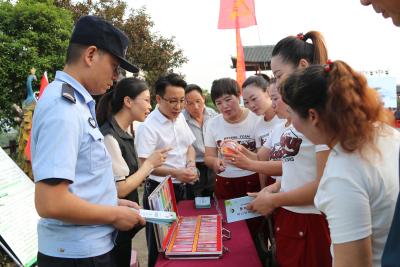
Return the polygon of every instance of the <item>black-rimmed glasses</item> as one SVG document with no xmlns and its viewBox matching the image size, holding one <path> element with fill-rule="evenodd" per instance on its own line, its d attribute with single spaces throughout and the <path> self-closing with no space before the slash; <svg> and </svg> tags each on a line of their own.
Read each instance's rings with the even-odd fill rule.
<svg viewBox="0 0 400 267">
<path fill-rule="evenodd" d="M 177 100 L 179 99 L 167 99 L 163 97 L 160 97 L 172 106 L 177 106 L 179 104 L 180 106 L 184 106 L 185 102 L 185 99 L 184 98 Z"/>
</svg>

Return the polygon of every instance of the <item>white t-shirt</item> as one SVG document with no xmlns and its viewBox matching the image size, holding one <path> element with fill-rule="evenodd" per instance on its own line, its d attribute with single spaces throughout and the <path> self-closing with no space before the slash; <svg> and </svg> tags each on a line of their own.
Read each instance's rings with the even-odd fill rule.
<svg viewBox="0 0 400 267">
<path fill-rule="evenodd" d="M 368 159 L 362 158 L 358 152 L 346 153 L 338 143 L 332 150 L 329 157 L 314 200 L 316 207 L 322 211 L 326 216 L 329 224 L 332 243 L 337 244 L 349 242 L 362 239 L 372 235 L 373 267 L 381 266 L 380 261 L 391 223 L 399 190 L 399 159 L 400 133 L 392 128 L 384 126 L 391 133 L 379 136 L 377 144 L 380 154 L 372 150 Z"/>
<path fill-rule="evenodd" d="M 285 121 L 279 118 L 275 115 L 270 121 L 266 121 L 264 120 L 264 116 L 259 116 L 260 118 L 259 122 L 256 127 L 256 147 L 259 148 L 261 147 L 268 142 L 269 139 L 272 131 L 275 126 Z"/>
<path fill-rule="evenodd" d="M 316 151 L 317 152 L 330 149 L 325 145 L 314 145 L 291 125 L 286 128 L 284 123 L 275 127 L 270 140 L 267 146 L 270 150 L 270 160 L 282 160 L 282 168 L 281 187 L 280 191 L 285 192 L 291 191 L 303 186 L 308 183 L 314 181 L 317 177 Z M 308 205 L 306 206 L 284 206 L 285 209 L 298 213 L 304 213 L 321 214 L 314 205 Z M 278 142 L 278 137 L 281 132 L 281 134 Z"/>
<path fill-rule="evenodd" d="M 274 126 L 272 130 L 268 139 L 266 143 L 262 145 L 267 148 L 270 152 L 269 156 L 269 160 L 274 161 L 280 161 L 281 157 L 276 153 L 280 148 L 280 140 L 282 135 L 286 129 L 287 127 L 285 126 L 286 122 L 286 120 L 282 120 L 276 125 Z M 281 176 L 271 176 L 271 178 L 281 180 Z"/>
<path fill-rule="evenodd" d="M 155 150 L 168 147 L 173 148 L 168 152 L 166 160 L 163 166 L 178 169 L 185 168 L 187 160 L 187 151 L 189 146 L 194 142 L 195 138 L 192 132 L 187 124 L 183 114 L 179 114 L 176 120 L 173 121 L 167 118 L 156 108 L 136 130 L 135 141 L 137 153 L 139 158 L 148 158 Z M 158 182 L 162 182 L 165 177 L 158 176 L 150 174 L 149 178 Z M 173 183 L 180 183 L 180 181 L 173 179 Z"/>
<path fill-rule="evenodd" d="M 218 155 L 222 158 L 220 151 L 220 145 L 223 140 L 233 140 L 237 142 L 245 147 L 251 151 L 256 152 L 256 142 L 255 137 L 256 127 L 260 118 L 249 110 L 246 119 L 241 122 L 233 124 L 229 123 L 225 121 L 222 114 L 220 114 L 210 120 L 208 126 L 206 130 L 205 141 L 205 147 L 213 147 L 218 149 Z M 226 164 L 226 168 L 224 172 L 219 173 L 218 175 L 227 178 L 233 178 L 247 176 L 255 173 L 254 172 L 246 170 L 241 169 L 229 164 Z"/>
</svg>

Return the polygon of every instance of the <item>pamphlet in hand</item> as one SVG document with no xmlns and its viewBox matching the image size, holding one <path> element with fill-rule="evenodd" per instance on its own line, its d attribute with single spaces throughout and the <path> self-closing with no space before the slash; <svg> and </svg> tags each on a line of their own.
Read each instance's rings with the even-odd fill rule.
<svg viewBox="0 0 400 267">
<path fill-rule="evenodd" d="M 245 207 L 255 198 L 253 197 L 245 196 L 243 197 L 226 200 L 225 201 L 225 205 L 227 218 L 227 222 L 230 223 L 232 222 L 244 220 L 256 217 L 263 216 L 260 214 L 249 210 Z"/>
<path fill-rule="evenodd" d="M 157 211 L 141 209 L 137 210 L 138 209 L 132 209 L 136 212 L 139 212 L 140 217 L 141 216 L 148 222 L 156 224 L 170 224 L 177 220 L 176 213 L 174 212 L 161 211 Z"/>
</svg>

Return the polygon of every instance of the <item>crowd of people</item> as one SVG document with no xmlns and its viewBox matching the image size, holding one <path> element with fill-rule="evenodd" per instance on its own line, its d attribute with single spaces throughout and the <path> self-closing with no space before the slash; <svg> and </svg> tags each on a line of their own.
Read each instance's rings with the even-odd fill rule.
<svg viewBox="0 0 400 267">
<path fill-rule="evenodd" d="M 250 76 L 241 86 L 231 78 L 218 78 L 211 84 L 211 98 L 218 112 L 206 106 L 202 88 L 195 84 L 188 84 L 179 74 L 171 73 L 160 76 L 155 84 L 156 108 L 151 106 L 150 88 L 144 80 L 133 77 L 121 79 L 113 86 L 118 77 L 118 66 L 136 74 L 139 70 L 125 59 L 128 40 L 125 34 L 104 20 L 93 16 L 84 16 L 77 22 L 70 40 L 64 70 L 57 72 L 55 79 L 47 88 L 36 107 L 33 122 L 31 151 L 35 186 L 35 205 L 41 219 L 38 225 L 38 266 L 130 266 L 132 239 L 138 231 L 145 227 L 148 252 L 148 266 L 155 266 L 158 252 L 153 225 L 144 221 L 137 211 L 139 202 L 138 187 L 144 185 L 143 208 L 149 209 L 148 196 L 167 176 L 172 177 L 175 199 L 179 201 L 205 196 L 227 199 L 249 195 L 254 198 L 247 208 L 273 219 L 277 264 L 282 267 L 303 266 L 312 267 L 379 266 L 394 214 L 399 190 L 399 164 L 400 132 L 392 127 L 394 122 L 393 114 L 385 110 L 376 91 L 369 87 L 365 78 L 344 62 L 328 60 L 328 51 L 322 34 L 316 31 L 285 37 L 274 46 L 271 62 L 272 77 L 261 75 Z M 392 17 L 394 24 L 400 26 L 400 5 L 394 1 L 362 1 L 364 5 L 373 4 L 376 11 Z M 260 229 L 260 218 L 246 221 L 254 239 Z M 227 142 L 235 145 L 229 151 L 223 149 Z M 93 95 L 103 95 L 96 106 Z M 384 255 L 390 255 L 389 241 Z M 133 122 L 142 122 L 136 129 Z M 239 104 L 242 96 L 244 105 Z"/>
</svg>

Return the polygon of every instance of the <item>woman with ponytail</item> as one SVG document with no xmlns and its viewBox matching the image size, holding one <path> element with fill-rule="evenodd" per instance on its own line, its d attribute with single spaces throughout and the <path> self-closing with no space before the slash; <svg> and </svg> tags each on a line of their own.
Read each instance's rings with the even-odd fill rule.
<svg viewBox="0 0 400 267">
<path fill-rule="evenodd" d="M 276 256 L 279 266 L 284 267 L 302 266 L 313 267 L 328 267 L 332 265 L 332 258 L 330 252 L 330 241 L 328 225 L 326 219 L 314 205 L 313 202 L 329 151 L 326 145 L 314 145 L 302 134 L 293 127 L 291 114 L 287 112 L 287 105 L 282 101 L 279 89 L 283 80 L 297 69 L 305 69 L 311 64 L 326 62 L 327 58 L 327 52 L 322 35 L 315 31 L 311 31 L 306 34 L 301 34 L 284 38 L 275 45 L 272 53 L 271 68 L 277 81 L 277 85 L 271 89 L 271 97 L 273 106 L 278 116 L 286 120 L 273 129 L 269 141 L 264 145 L 269 153 L 269 161 L 259 162 L 244 159 L 244 153 L 235 155 L 235 163 L 245 163 L 239 167 L 252 170 L 267 175 L 278 175 L 271 172 L 276 170 L 275 165 L 281 161 L 281 178 L 260 192 L 251 194 L 255 198 L 250 204 L 248 208 L 264 215 L 273 214 L 274 224 L 274 233 L 276 241 Z"/>
<path fill-rule="evenodd" d="M 398 164 L 399 160 L 400 133 L 390 126 L 394 116 L 385 110 L 377 92 L 368 87 L 366 79 L 341 60 L 321 66 L 315 65 L 297 72 L 288 78 L 282 88 L 283 99 L 290 107 L 293 125 L 315 144 L 328 144 L 332 150 L 330 154 L 314 200 L 316 206 L 327 216 L 333 246 L 334 266 L 348 267 L 380 266 L 380 260 L 392 219 L 399 187 L 398 180 L 399 168 Z"/>
<path fill-rule="evenodd" d="M 112 159 L 113 172 L 119 198 L 127 199 L 138 203 L 139 202 L 137 189 L 154 168 L 161 166 L 165 160 L 165 153 L 170 149 L 164 149 L 154 152 L 140 167 L 136 152 L 133 134 L 131 127 L 133 121 L 143 121 L 149 113 L 151 108 L 150 101 L 150 93 L 146 83 L 136 78 L 125 78 L 118 82 L 114 89 L 105 94 L 101 99 L 96 110 L 97 116 L 101 131 L 105 137 L 104 140 L 105 145 Z M 135 228 L 127 232 L 119 231 L 114 250 L 118 267 L 126 267 L 130 266 L 131 250 L 132 239 L 140 228 Z"/>
<path fill-rule="evenodd" d="M 242 86 L 244 106 L 249 109 L 260 118 L 256 128 L 256 138 L 257 158 L 260 160 L 268 160 L 268 150 L 263 145 L 268 142 L 273 128 L 277 125 L 283 123 L 284 121 L 278 117 L 272 105 L 272 99 L 271 101 L 270 91 L 275 81 L 266 76 L 256 75 L 246 79 Z M 261 189 L 275 182 L 275 177 L 267 176 L 263 174 L 260 174 L 260 181 Z"/>
</svg>

